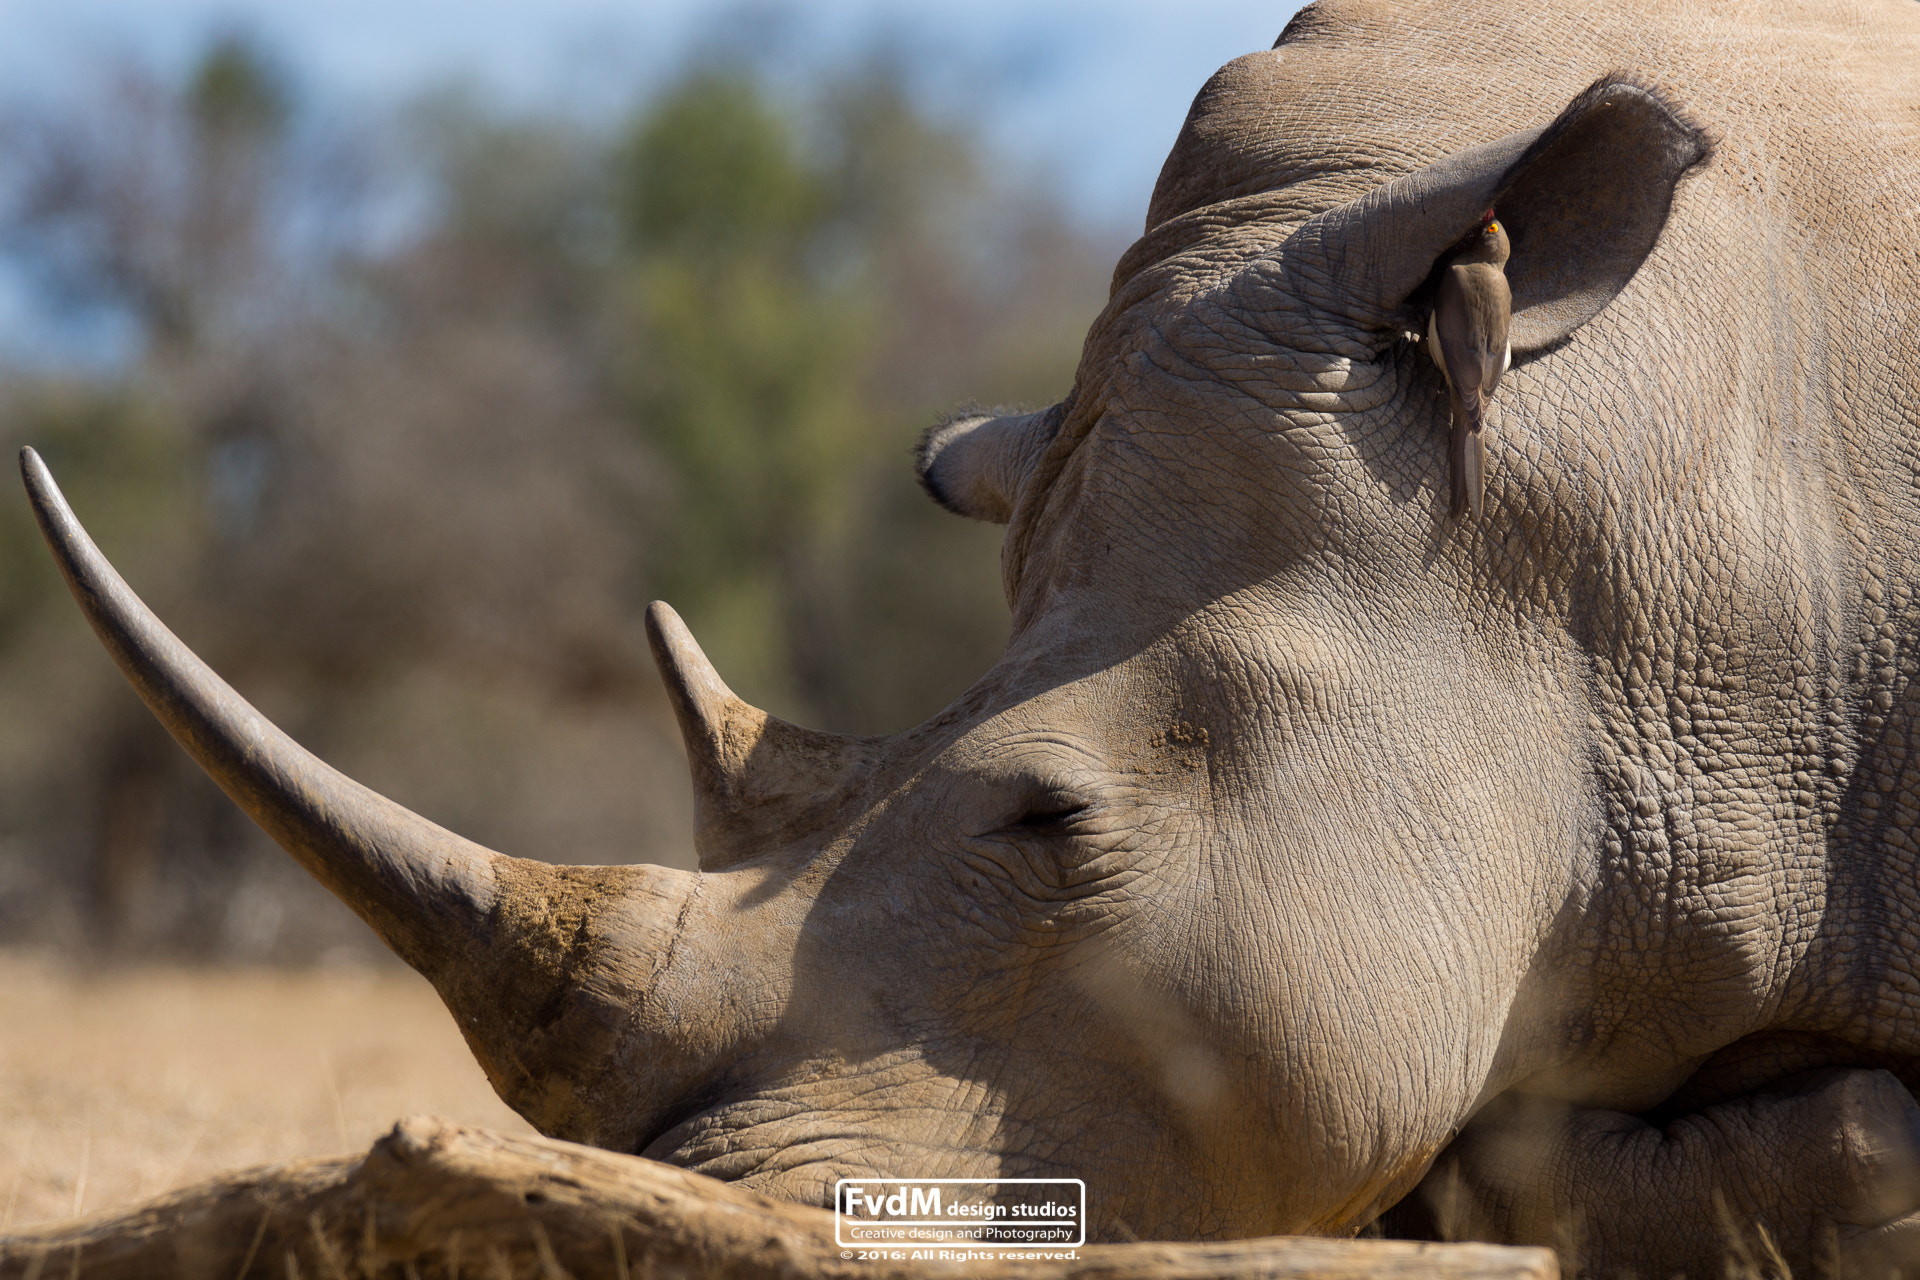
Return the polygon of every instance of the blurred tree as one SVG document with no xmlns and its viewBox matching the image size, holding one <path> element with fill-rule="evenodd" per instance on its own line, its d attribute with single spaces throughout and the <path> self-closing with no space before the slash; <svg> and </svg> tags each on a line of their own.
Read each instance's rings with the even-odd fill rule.
<svg viewBox="0 0 1920 1280">
<path fill-rule="evenodd" d="M 268 275 L 284 93 L 265 59 L 239 39 L 223 39 L 208 49 L 184 90 L 176 91 L 132 67 L 110 81 L 105 111 L 15 121 L 16 200 L 5 236 L 17 259 L 32 264 L 68 308 L 114 311 L 138 337 L 139 352 L 129 366 L 84 385 L 26 387 L 13 406 L 10 426 L 44 445 L 82 499 L 111 481 L 107 535 L 137 519 L 143 552 L 168 554 L 164 567 L 133 558 L 160 606 L 190 621 L 201 594 L 191 584 L 206 554 L 198 513 L 182 503 L 175 478 L 204 455 L 235 365 L 234 346 L 257 349 L 269 340 L 259 327 L 285 318 Z M 103 703 L 92 721 L 81 787 L 30 788 L 30 794 L 70 805 L 91 816 L 90 830 L 68 837 L 88 852 L 73 859 L 95 942 L 137 944 L 153 929 L 156 868 L 184 773 L 152 726 L 106 695 L 97 677 L 84 686 Z M 205 806 L 204 788 L 189 785 L 186 795 L 223 827 L 229 819 Z M 217 852 L 232 843 L 200 832 L 199 848 Z M 19 521 L 9 541 L 31 536 Z"/>
<path fill-rule="evenodd" d="M 286 308 L 266 275 L 275 264 L 273 238 L 288 182 L 284 165 L 290 89 L 265 55 L 239 36 L 220 38 L 205 52 L 184 89 L 174 89 L 139 67 L 123 66 L 99 88 L 92 110 L 18 116 L 9 123 L 9 158 L 15 168 L 15 201 L 4 231 L 10 257 L 69 307 L 122 311 L 155 355 L 204 341 L 238 341 L 262 318 L 275 319 Z"/>
<path fill-rule="evenodd" d="M 636 425 L 671 463 L 675 498 L 661 520 L 660 588 L 679 601 L 696 631 L 715 637 L 715 656 L 750 695 L 767 699 L 798 719 L 816 719 L 830 696 L 818 664 L 805 661 L 820 594 L 835 587 L 824 561 L 846 530 L 861 456 L 870 450 L 875 423 L 858 390 L 859 363 L 877 317 L 857 278 L 825 260 L 835 228 L 828 176 L 799 152 L 799 141 L 752 81 L 736 71 L 699 72 L 665 96 L 634 127 L 619 187 L 634 331 L 630 374 Z"/>
<path fill-rule="evenodd" d="M 1045 401 L 1066 389 L 1084 320 L 1099 306 L 1100 250 L 1041 197 L 996 183 L 964 131 L 932 121 L 912 102 L 908 66 L 880 56 L 818 87 L 810 103 L 779 102 L 742 62 L 700 67 L 656 100 L 630 129 L 616 185 L 632 336 L 626 380 L 636 426 L 669 464 L 673 499 L 660 513 L 658 587 L 677 603 L 741 694 L 802 722 L 862 732 L 898 727 L 935 710 L 981 670 L 1004 636 L 991 531 L 968 528 L 930 509 L 911 484 L 905 454 L 921 425 L 967 396 Z M 937 576 L 913 556 L 945 562 Z"/>
<path fill-rule="evenodd" d="M 125 335 L 120 356 L 70 370 L 0 369 L 0 437 L 41 447 L 102 545 L 155 608 L 242 691 L 326 760 L 445 824 L 507 851 L 576 862 L 690 858 L 684 765 L 641 639 L 640 610 L 656 594 L 675 601 L 739 692 L 793 718 L 856 732 L 896 728 L 931 714 L 989 666 L 1004 638 L 994 530 L 941 514 L 916 491 L 908 457 L 919 428 L 961 399 L 1045 401 L 1064 390 L 1112 253 L 984 156 L 964 126 L 931 122 L 913 100 L 910 66 L 880 58 L 797 87 L 725 56 L 700 64 L 619 123 L 501 112 L 474 91 L 442 91 L 357 133 L 323 127 L 275 61 L 245 39 L 220 38 L 178 84 L 123 67 L 92 96 L 0 116 L 0 252 L 65 324 Z M 236 814 L 128 695 L 67 602 L 21 503 L 0 503 L 0 936 L 286 960 L 370 945 L 366 933 Z"/>
</svg>

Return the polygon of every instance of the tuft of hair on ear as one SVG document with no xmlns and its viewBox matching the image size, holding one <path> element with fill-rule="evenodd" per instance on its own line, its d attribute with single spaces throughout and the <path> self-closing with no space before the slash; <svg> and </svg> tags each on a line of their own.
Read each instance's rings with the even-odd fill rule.
<svg viewBox="0 0 1920 1280">
<path fill-rule="evenodd" d="M 914 469 L 918 484 L 936 504 L 953 514 L 973 518 L 973 514 L 958 503 L 956 499 L 942 488 L 934 473 L 933 464 L 939 451 L 960 428 L 999 417 L 1032 412 L 1028 407 L 1006 405 L 984 406 L 974 402 L 968 402 L 948 413 L 920 434 L 914 447 Z"/>
<path fill-rule="evenodd" d="M 916 472 L 924 490 L 943 508 L 965 517 L 1003 524 L 1009 522 L 1031 475 L 1061 425 L 1064 403 L 1037 410 L 963 408 L 924 433 L 916 451 Z"/>
<path fill-rule="evenodd" d="M 921 488 L 937 505 L 955 514 L 964 515 L 932 475 L 932 465 L 940 447 L 954 428 L 975 420 L 992 416 L 993 410 L 971 401 L 944 415 L 919 434 L 913 449 L 914 473 Z"/>
</svg>

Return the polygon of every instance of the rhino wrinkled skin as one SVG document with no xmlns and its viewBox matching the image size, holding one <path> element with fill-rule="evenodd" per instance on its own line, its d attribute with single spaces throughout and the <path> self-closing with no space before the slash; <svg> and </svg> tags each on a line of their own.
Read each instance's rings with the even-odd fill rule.
<svg viewBox="0 0 1920 1280">
<path fill-rule="evenodd" d="M 1268 50 L 1229 63 L 1196 99 L 1065 401 L 1044 412 L 947 423 L 922 446 L 925 484 L 960 513 L 1009 522 L 1003 565 L 1014 630 L 1005 658 L 935 720 L 893 737 L 841 738 L 777 722 L 734 698 L 664 605 L 648 621 L 693 765 L 701 871 L 548 866 L 482 850 L 337 776 L 266 724 L 152 619 L 92 550 L 35 458 L 26 467 L 46 529 L 99 633 L 159 714 L 237 800 L 439 988 L 501 1095 L 546 1133 L 644 1155 L 817 1204 L 843 1175 L 1084 1177 L 1095 1238 L 1197 1238 L 1389 1228 L 1551 1244 L 1589 1272 L 1717 1274 L 1728 1240 L 1763 1230 L 1794 1266 L 1872 1275 L 1920 1259 L 1920 1000 L 1916 772 L 1920 181 L 1920 8 L 1908 0 L 1470 3 L 1319 0 Z M 1491 205 L 1511 232 L 1514 362 L 1489 410 L 1486 510 L 1478 525 L 1449 519 L 1445 385 L 1419 344 L 1433 267 Z"/>
</svg>

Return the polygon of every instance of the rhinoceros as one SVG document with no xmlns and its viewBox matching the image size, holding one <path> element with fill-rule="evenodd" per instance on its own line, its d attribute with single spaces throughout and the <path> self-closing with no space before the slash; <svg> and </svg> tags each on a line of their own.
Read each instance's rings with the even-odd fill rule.
<svg viewBox="0 0 1920 1280">
<path fill-rule="evenodd" d="M 1920 1256 L 1920 759 L 1920 226 L 1920 10 L 1908 0 L 1573 0 L 1506 6 L 1450 0 L 1321 0 L 1201 89 L 1063 401 L 1039 412 L 962 415 L 927 435 L 918 462 L 927 490 L 961 515 L 1007 523 L 1002 567 L 1013 627 L 1005 657 L 942 714 L 892 737 L 842 737 L 785 724 L 736 698 L 665 604 L 647 622 L 692 766 L 700 870 L 552 865 L 488 851 L 335 774 L 254 712 L 154 619 L 93 549 L 34 457 L 25 474 L 51 544 L 103 641 L 162 720 L 240 805 L 438 989 L 500 1095 L 543 1133 L 687 1167 L 791 1200 L 825 1204 L 843 1176 L 1084 1178 L 1095 1239 L 1419 1230 L 1554 1245 L 1591 1272 L 1716 1273 L 1723 1248 L 1757 1239 L 1797 1266 L 1908 1267 Z M 1512 365 L 1487 412 L 1488 480 L 1479 520 L 1449 516 L 1446 387 L 1421 341 L 1437 263 L 1492 210 L 1509 231 Z"/>
</svg>

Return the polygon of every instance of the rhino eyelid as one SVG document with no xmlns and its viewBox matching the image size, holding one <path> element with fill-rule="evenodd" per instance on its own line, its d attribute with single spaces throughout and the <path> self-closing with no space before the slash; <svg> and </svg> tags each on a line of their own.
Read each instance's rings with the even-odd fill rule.
<svg viewBox="0 0 1920 1280">
<path fill-rule="evenodd" d="M 1052 793 L 1036 797 L 1029 805 L 1026 811 L 1007 828 L 1034 834 L 1051 835 L 1066 834 L 1065 829 L 1077 818 L 1088 812 L 1092 807 L 1091 802 L 1071 794 Z"/>
</svg>

